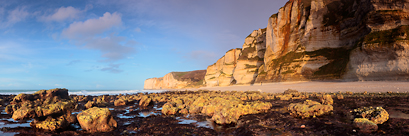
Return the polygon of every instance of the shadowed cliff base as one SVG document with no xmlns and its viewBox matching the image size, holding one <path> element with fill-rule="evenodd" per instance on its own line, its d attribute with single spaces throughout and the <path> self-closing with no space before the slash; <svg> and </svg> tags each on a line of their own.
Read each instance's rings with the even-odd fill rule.
<svg viewBox="0 0 409 136">
<path fill-rule="evenodd" d="M 180 89 L 183 90 L 198 90 L 231 91 L 258 91 L 270 93 L 279 93 L 283 91 L 281 90 L 293 89 L 297 90 L 301 92 L 324 92 L 328 93 L 333 92 L 343 92 L 347 91 L 356 92 L 371 92 L 375 93 L 392 91 L 393 92 L 409 92 L 409 82 L 401 81 L 375 81 L 353 82 L 348 82 L 330 81 L 326 82 L 322 81 L 299 81 L 295 82 L 288 82 L 266 83 L 258 83 L 251 85 L 236 85 L 224 87 L 210 87 L 192 88 Z M 174 91 L 178 89 L 170 89 Z"/>
</svg>

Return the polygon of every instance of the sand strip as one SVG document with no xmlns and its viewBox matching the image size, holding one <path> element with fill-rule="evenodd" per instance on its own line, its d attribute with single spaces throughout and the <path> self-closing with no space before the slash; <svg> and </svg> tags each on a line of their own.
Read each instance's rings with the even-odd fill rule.
<svg viewBox="0 0 409 136">
<path fill-rule="evenodd" d="M 237 91 L 259 91 L 271 93 L 280 93 L 288 89 L 293 89 L 297 90 L 301 92 L 339 92 L 339 91 L 344 92 L 348 91 L 355 92 L 365 92 L 363 91 L 372 92 L 386 92 L 390 91 L 395 92 L 409 92 L 409 82 L 399 81 L 376 81 L 354 82 L 325 82 L 319 81 L 321 82 L 310 81 L 312 82 L 288 82 L 272 83 L 268 83 L 249 85 L 236 85 L 224 87 L 205 87 L 199 88 L 177 89 L 178 90 L 206 90 Z"/>
</svg>

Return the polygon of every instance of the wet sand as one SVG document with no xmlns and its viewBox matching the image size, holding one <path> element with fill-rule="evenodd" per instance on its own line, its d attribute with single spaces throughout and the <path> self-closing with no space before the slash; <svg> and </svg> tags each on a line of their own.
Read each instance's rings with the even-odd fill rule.
<svg viewBox="0 0 409 136">
<path fill-rule="evenodd" d="M 281 93 L 285 90 L 289 89 L 293 89 L 297 90 L 301 92 L 340 92 L 338 91 L 344 92 L 348 91 L 353 92 L 386 92 L 390 91 L 395 92 L 409 92 L 409 82 L 401 81 L 376 81 L 354 82 L 326 82 L 320 81 L 318 82 L 313 81 L 309 82 L 291 82 L 269 83 L 264 83 L 262 84 L 258 83 L 253 85 L 236 85 L 224 87 L 211 87 L 189 88 L 185 90 L 212 90 L 219 91 L 217 90 L 224 91 L 258 91 L 272 93 Z"/>
</svg>

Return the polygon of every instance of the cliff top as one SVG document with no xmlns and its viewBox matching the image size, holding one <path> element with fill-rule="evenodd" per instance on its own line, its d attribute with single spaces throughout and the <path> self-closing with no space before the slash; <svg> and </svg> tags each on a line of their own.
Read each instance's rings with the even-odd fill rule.
<svg viewBox="0 0 409 136">
<path fill-rule="evenodd" d="M 197 82 L 204 79 L 206 72 L 206 70 L 195 70 L 197 71 L 181 72 L 172 72 L 174 75 L 175 79 L 179 80 L 180 81 L 190 81 L 188 80 L 195 82 Z"/>
</svg>

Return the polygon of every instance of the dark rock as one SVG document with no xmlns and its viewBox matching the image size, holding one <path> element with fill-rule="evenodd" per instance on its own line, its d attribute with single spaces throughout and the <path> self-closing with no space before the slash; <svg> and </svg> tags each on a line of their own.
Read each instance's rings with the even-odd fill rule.
<svg viewBox="0 0 409 136">
<path fill-rule="evenodd" d="M 368 133 L 370 133 L 378 130 L 378 125 L 373 122 L 365 118 L 355 118 L 353 122 L 355 127 L 359 128 L 359 132 Z"/>
</svg>

